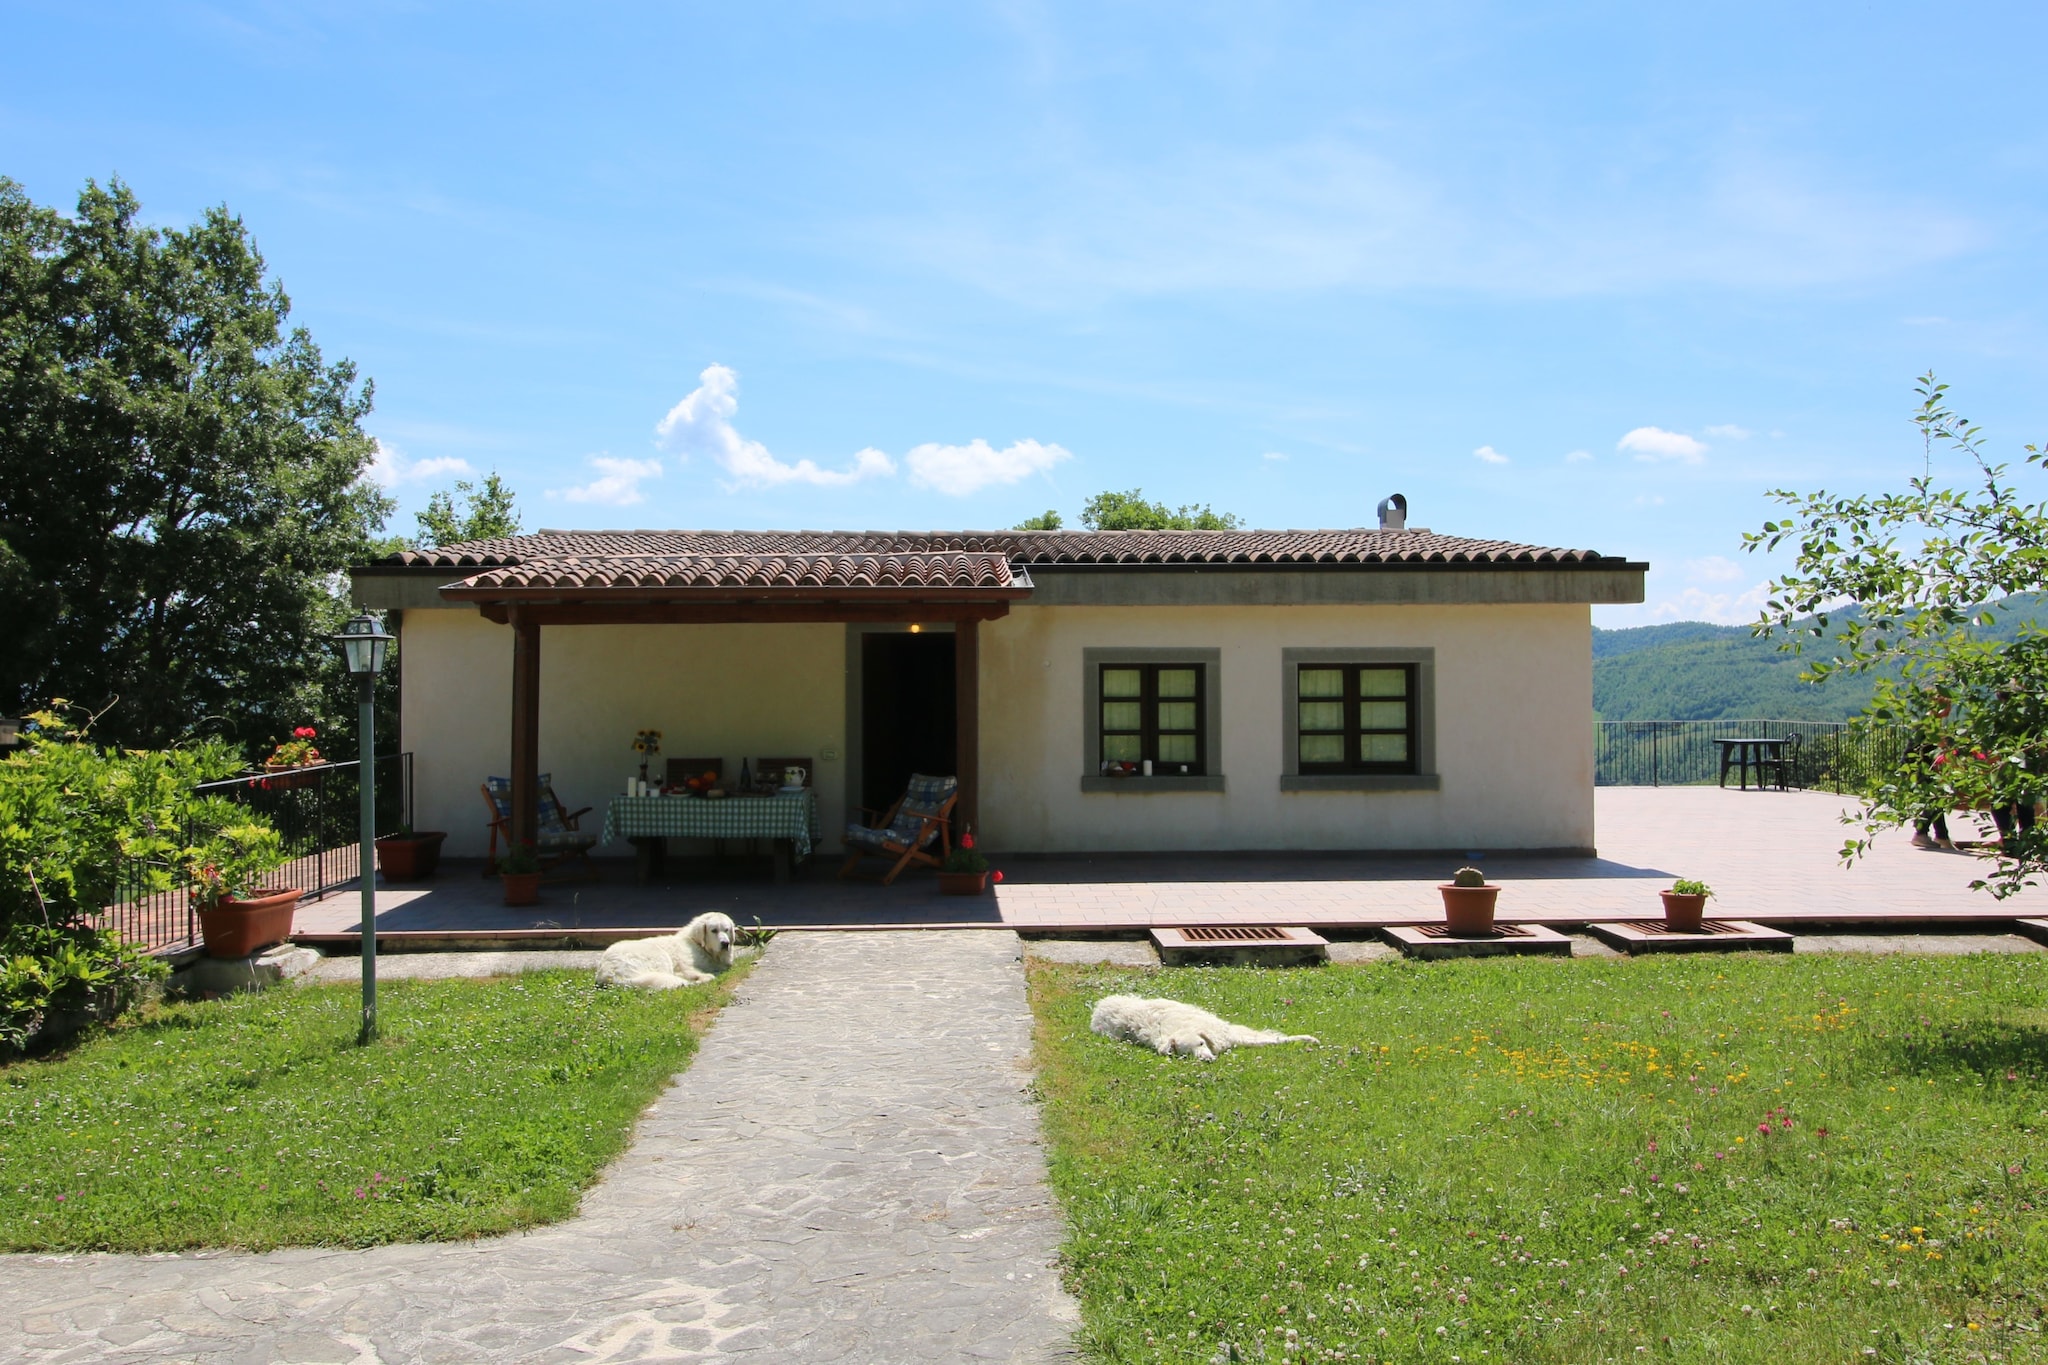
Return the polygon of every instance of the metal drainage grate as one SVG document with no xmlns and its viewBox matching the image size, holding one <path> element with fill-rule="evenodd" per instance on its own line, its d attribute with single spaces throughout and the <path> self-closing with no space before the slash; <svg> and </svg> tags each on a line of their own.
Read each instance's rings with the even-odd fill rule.
<svg viewBox="0 0 2048 1365">
<path fill-rule="evenodd" d="M 1673 929 L 1663 920 L 1627 921 L 1625 926 L 1647 936 L 1686 938 L 1705 936 L 1744 936 L 1752 932 L 1742 927 L 1724 922 L 1703 919 L 1699 929 L 1690 931 Z"/>
<path fill-rule="evenodd" d="M 1486 937 L 1499 938 L 1527 938 L 1533 936 L 1530 930 L 1522 926 L 1496 923 L 1494 927 Z M 1412 925 L 1414 932 L 1433 938 L 1453 938 L 1447 925 L 1441 924 Z"/>
<path fill-rule="evenodd" d="M 1186 940 L 1206 942 L 1286 942 L 1290 937 L 1285 930 L 1269 926 L 1194 926 L 1190 927 L 1178 927 L 1174 930 Z"/>
</svg>

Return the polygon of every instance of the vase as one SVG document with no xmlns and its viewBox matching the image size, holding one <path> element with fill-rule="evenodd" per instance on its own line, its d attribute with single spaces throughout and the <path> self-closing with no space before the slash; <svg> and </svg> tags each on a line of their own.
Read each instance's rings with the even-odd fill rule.
<svg viewBox="0 0 2048 1365">
<path fill-rule="evenodd" d="M 525 873 L 501 873 L 500 878 L 503 891 L 503 903 L 507 906 L 530 906 L 538 903 L 541 874 L 537 872 Z"/>
<path fill-rule="evenodd" d="M 939 874 L 940 889 L 943 894 L 965 896 L 982 895 L 986 890 L 989 872 L 943 872 Z"/>
<path fill-rule="evenodd" d="M 244 958 L 291 937 L 295 907 L 303 892 L 298 889 L 285 889 L 243 899 L 223 894 L 216 903 L 197 906 L 207 956 L 222 959 Z"/>
<path fill-rule="evenodd" d="M 1449 933 L 1457 937 L 1484 937 L 1493 934 L 1496 902 L 1500 891 L 1498 886 L 1461 887 L 1454 884 L 1440 884 L 1439 889 L 1442 896 Z"/>
<path fill-rule="evenodd" d="M 420 881 L 430 879 L 435 875 L 443 841 L 447 836 L 445 832 L 417 832 L 412 834 L 384 836 L 375 842 L 377 867 L 386 880 L 394 882 Z"/>
<path fill-rule="evenodd" d="M 1666 927 L 1674 932 L 1698 932 L 1702 927 L 1706 894 L 1684 894 L 1669 890 L 1659 892 L 1662 900 Z"/>
</svg>

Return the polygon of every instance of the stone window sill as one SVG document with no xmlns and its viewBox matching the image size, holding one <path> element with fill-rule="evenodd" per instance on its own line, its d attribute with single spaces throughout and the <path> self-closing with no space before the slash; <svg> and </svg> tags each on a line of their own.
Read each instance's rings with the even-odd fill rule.
<svg viewBox="0 0 2048 1365">
<path fill-rule="evenodd" d="M 1083 775 L 1080 780 L 1081 790 L 1085 793 L 1133 794 L 1188 793 L 1219 793 L 1225 791 L 1225 777 L 1219 774 L 1203 776 L 1166 776 L 1114 778 L 1097 775 Z"/>
<path fill-rule="evenodd" d="M 1319 774 L 1309 775 L 1287 774 L 1279 778 L 1279 789 L 1284 792 L 1372 792 L 1437 791 L 1442 787 L 1439 774 Z"/>
</svg>

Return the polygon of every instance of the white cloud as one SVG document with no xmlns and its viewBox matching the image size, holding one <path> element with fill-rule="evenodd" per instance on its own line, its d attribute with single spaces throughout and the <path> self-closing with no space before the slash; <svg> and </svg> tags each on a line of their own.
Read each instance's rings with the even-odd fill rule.
<svg viewBox="0 0 2048 1365">
<path fill-rule="evenodd" d="M 548 490 L 549 496 L 560 496 L 572 502 L 626 506 L 644 501 L 644 495 L 639 486 L 643 480 L 660 476 L 662 469 L 660 460 L 641 460 L 600 455 L 586 456 L 587 463 L 599 472 L 599 477 L 587 484 L 556 490 Z"/>
<path fill-rule="evenodd" d="M 421 460 L 410 459 L 399 448 L 374 438 L 374 455 L 366 477 L 387 489 L 403 483 L 419 483 L 440 478 L 475 473 L 473 467 L 459 457 L 431 457 Z"/>
<path fill-rule="evenodd" d="M 1636 452 L 1636 459 L 1652 462 L 1674 459 L 1691 464 L 1702 463 L 1709 446 L 1693 437 L 1653 426 L 1644 426 L 1628 431 L 1617 443 L 1617 449 Z"/>
<path fill-rule="evenodd" d="M 1637 506 L 1663 506 L 1666 500 L 1662 495 L 1652 494 L 1637 495 L 1634 501 Z"/>
<path fill-rule="evenodd" d="M 1262 460 L 1270 462 L 1282 462 L 1287 461 L 1291 458 L 1285 452 L 1267 451 L 1262 454 Z"/>
<path fill-rule="evenodd" d="M 1723 556 L 1715 555 L 1686 561 L 1684 567 L 1688 578 L 1697 582 L 1724 582 L 1738 580 L 1743 574 L 1740 566 Z"/>
<path fill-rule="evenodd" d="M 1503 465 L 1510 462 L 1509 457 L 1502 454 L 1489 445 L 1483 445 L 1473 451 L 1474 457 L 1485 463 L 1496 465 Z"/>
<path fill-rule="evenodd" d="M 657 442 L 666 450 L 684 460 L 694 455 L 705 455 L 729 475 L 728 492 L 743 487 L 774 487 L 794 482 L 823 486 L 842 486 L 867 478 L 894 474 L 896 464 L 883 452 L 870 448 L 858 451 L 849 470 L 828 470 L 805 458 L 793 464 L 776 459 L 763 443 L 742 437 L 731 423 L 737 408 L 737 373 L 728 367 L 714 363 L 701 373 L 699 386 L 674 406 L 656 427 Z"/>
<path fill-rule="evenodd" d="M 700 454 L 707 457 L 728 475 L 727 491 L 802 483 L 820 486 L 841 486 L 898 473 L 896 460 L 873 446 L 856 452 L 849 468 L 829 470 L 806 458 L 792 463 L 777 459 L 763 443 L 741 436 L 732 421 L 737 409 L 738 376 L 731 368 L 714 363 L 701 372 L 699 386 L 673 407 L 656 427 L 657 444 L 683 461 Z M 964 445 L 925 443 L 912 448 L 903 458 L 911 484 L 954 496 L 967 496 L 990 486 L 1014 484 L 1072 458 L 1071 452 L 1058 445 L 1025 438 L 1000 449 L 978 437 Z"/>
<path fill-rule="evenodd" d="M 921 444 L 904 456 L 913 484 L 955 496 L 966 496 L 990 485 L 1015 483 L 1073 457 L 1070 452 L 1056 444 L 1043 444 L 1034 440 L 1021 440 L 999 451 L 978 438 L 966 445 Z"/>
<path fill-rule="evenodd" d="M 1592 461 L 1594 457 L 1590 452 L 1582 449 L 1578 449 L 1567 453 L 1564 458 L 1565 462 L 1572 463 Z"/>
<path fill-rule="evenodd" d="M 1735 424 L 1718 424 L 1705 427 L 1706 434 L 1717 438 L 1741 441 L 1749 439 L 1754 433 L 1750 430 Z"/>
<path fill-rule="evenodd" d="M 1662 598 L 1645 613 L 1650 621 L 1702 620 L 1723 624 L 1746 624 L 1756 620 L 1769 596 L 1770 583 L 1766 580 L 1740 592 L 1712 592 L 1696 587 L 1689 587 L 1674 595 Z"/>
</svg>

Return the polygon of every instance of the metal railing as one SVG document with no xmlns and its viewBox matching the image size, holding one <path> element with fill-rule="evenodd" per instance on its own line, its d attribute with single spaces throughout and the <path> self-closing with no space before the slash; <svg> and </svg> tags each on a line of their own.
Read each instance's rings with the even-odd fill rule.
<svg viewBox="0 0 2048 1365">
<path fill-rule="evenodd" d="M 1712 784 L 1720 781 L 1723 747 L 1718 741 L 1749 738 L 1781 740 L 1787 787 L 1854 793 L 1874 774 L 1898 767 L 1904 756 L 1904 739 L 1894 730 L 1854 731 L 1847 723 L 1779 720 L 1714 720 L 1710 721 L 1616 721 L 1595 723 L 1595 783 L 1602 786 L 1621 785 L 1667 786 Z"/>
<path fill-rule="evenodd" d="M 345 762 L 250 774 L 201 785 L 194 796 L 218 796 L 245 806 L 277 829 L 291 860 L 264 881 L 268 889 L 298 888 L 313 900 L 356 881 L 361 866 L 358 836 L 359 762 Z M 173 950 L 198 943 L 199 925 L 188 888 L 181 882 L 162 890 L 160 870 L 135 860 L 118 869 L 116 898 L 92 920 L 97 927 L 114 929 L 149 951 Z M 384 755 L 374 759 L 379 837 L 410 823 L 413 792 L 411 753 Z"/>
</svg>

